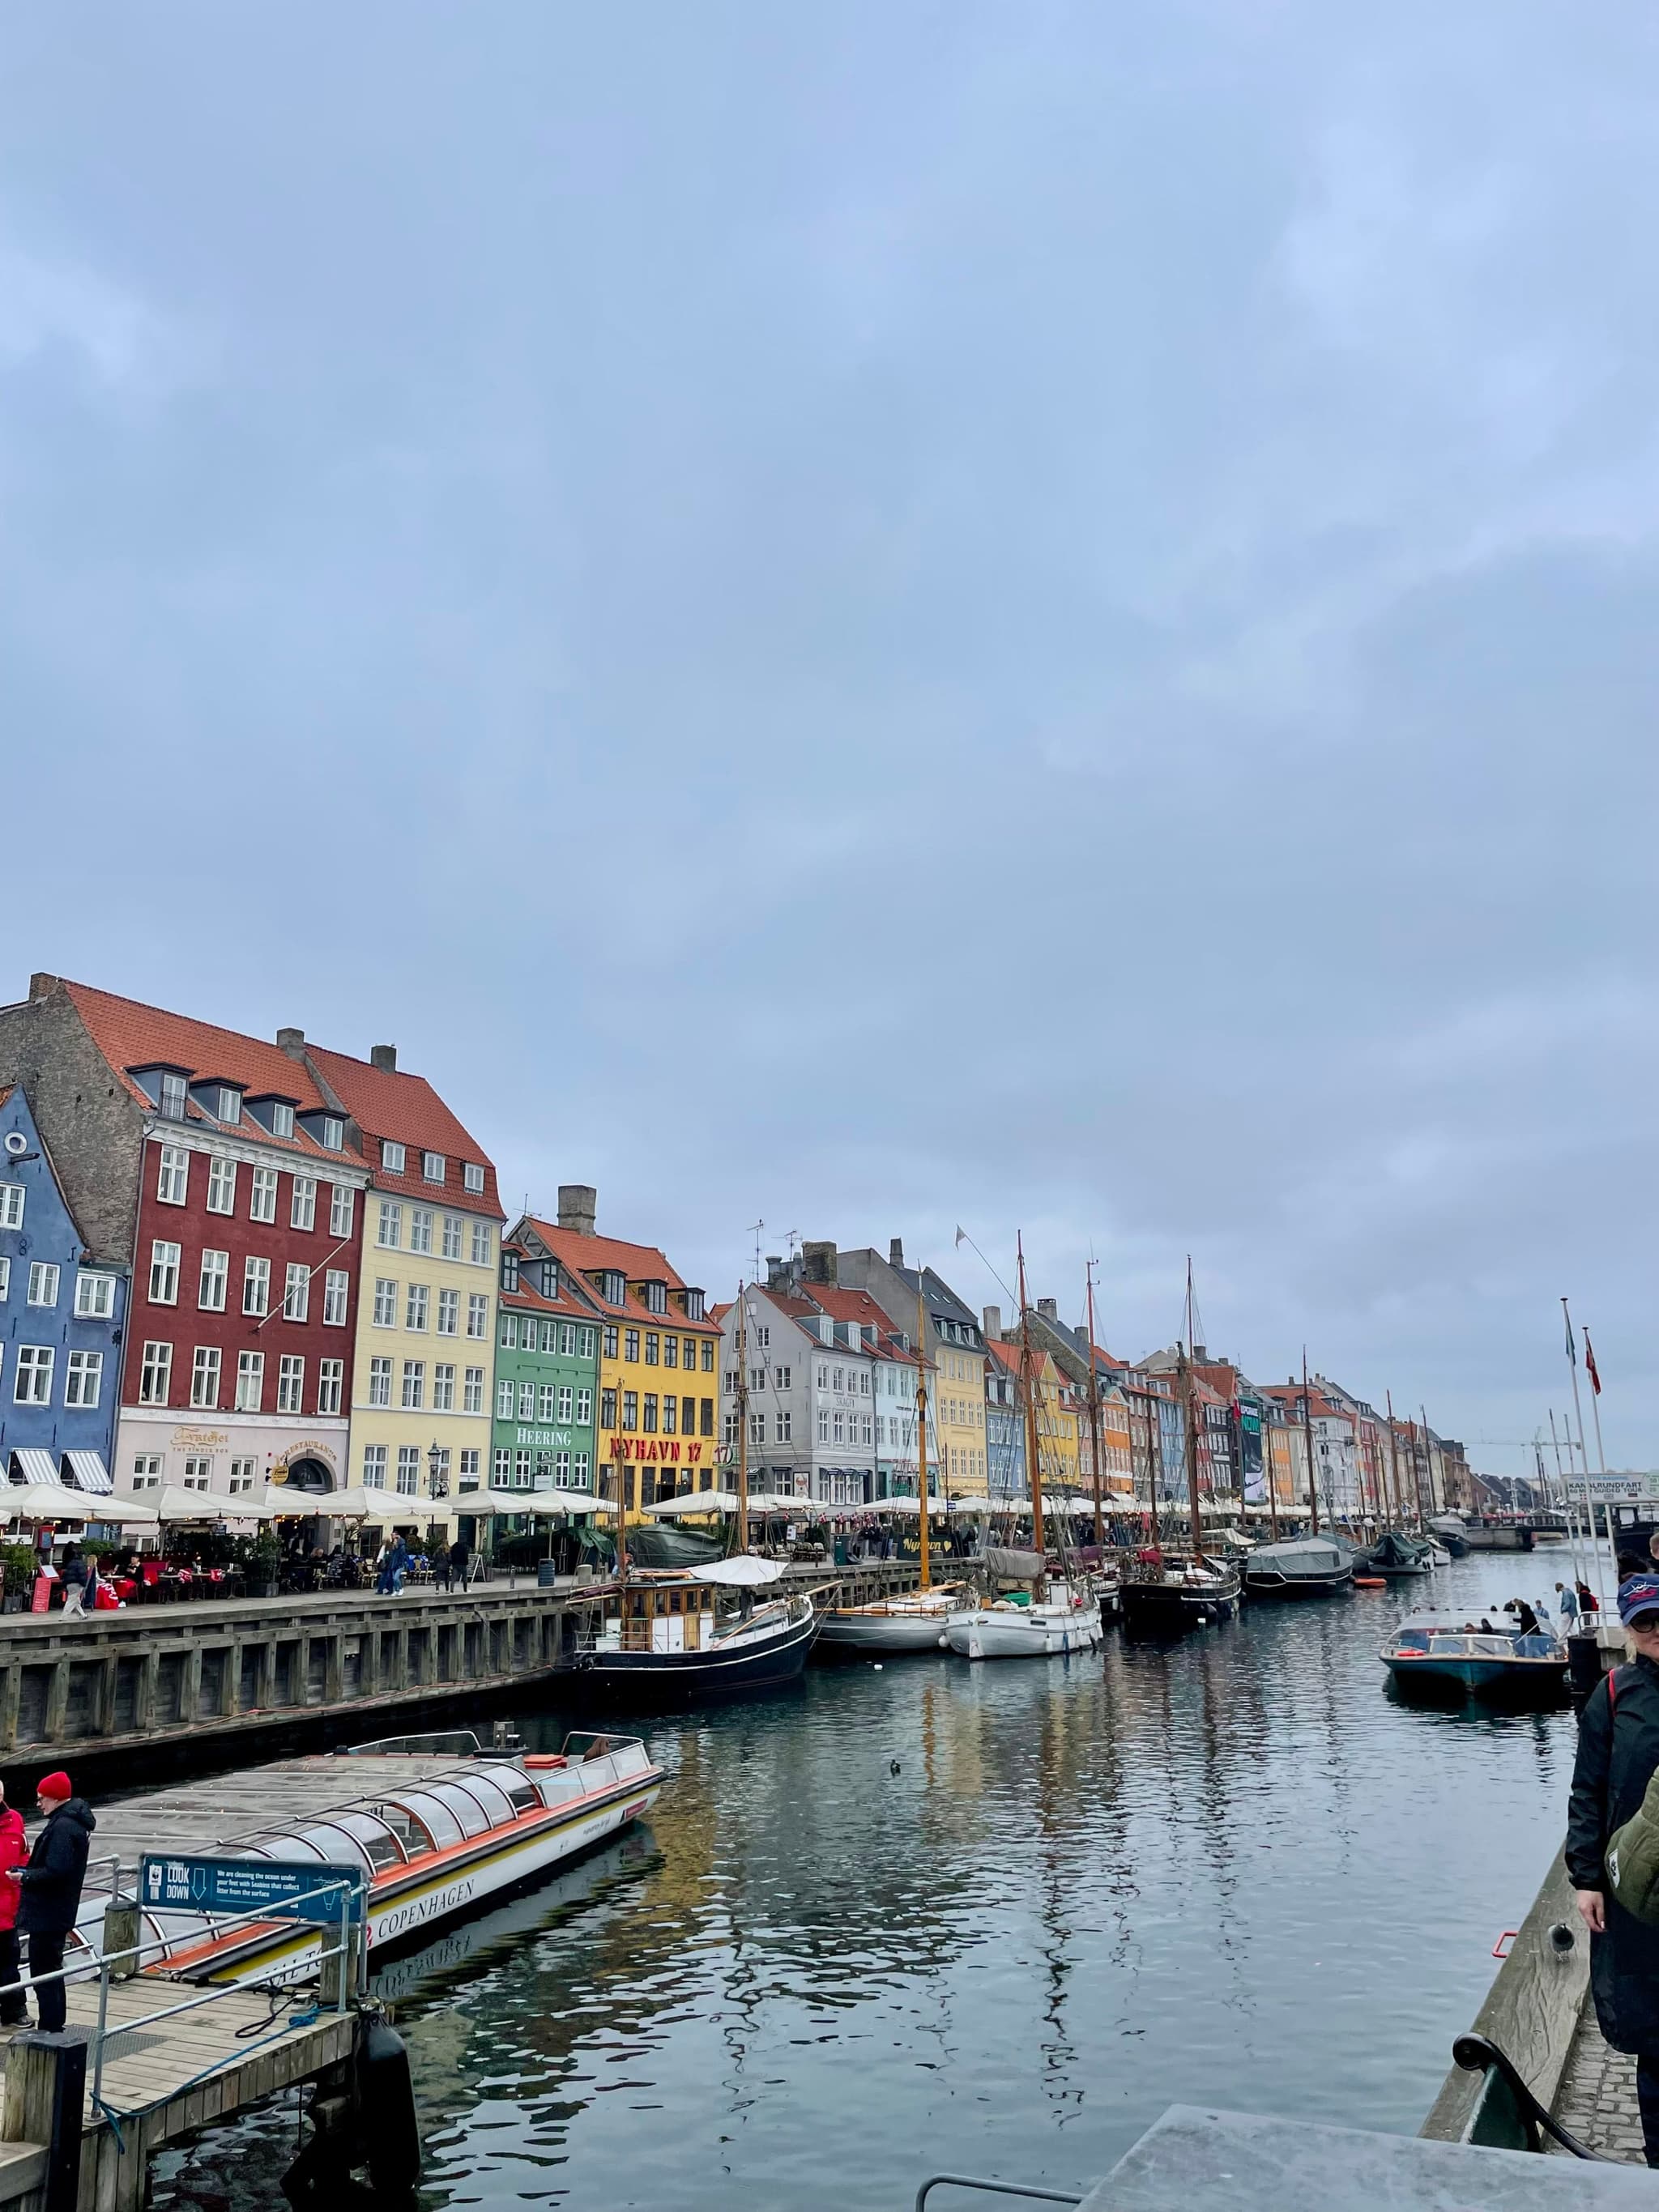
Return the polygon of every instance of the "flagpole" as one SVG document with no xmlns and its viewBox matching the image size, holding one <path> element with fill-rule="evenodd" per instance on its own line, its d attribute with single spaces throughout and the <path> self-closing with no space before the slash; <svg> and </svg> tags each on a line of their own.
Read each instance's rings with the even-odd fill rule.
<svg viewBox="0 0 1659 2212">
<path fill-rule="evenodd" d="M 1582 1402 L 1578 1382 L 1576 1348 L 1566 1296 L 1561 1298 L 1565 1325 L 1567 1354 L 1569 1360 L 1591 1549 L 1595 1572 L 1595 1588 L 1599 1599 L 1605 1597 L 1605 1583 L 1598 1546 L 1593 1493 L 1590 1486 L 1582 1416 Z"/>
<path fill-rule="evenodd" d="M 1560 1499 L 1569 1522 L 1570 1544 L 1576 1580 L 1584 1579 L 1584 1569 L 1580 1556 L 1577 1510 L 1573 1498 L 1571 1473 L 1571 1453 L 1566 1473 L 1563 1469 L 1559 1439 L 1553 1409 L 1552 1406 L 1548 1410 L 1553 1455 Z"/>
<path fill-rule="evenodd" d="M 1599 1415 L 1600 1379 L 1594 1358 L 1593 1344 L 1586 1329 L 1586 1367 L 1592 1383 L 1592 1409 L 1594 1427 L 1597 1440 L 1598 1457 L 1598 1470 L 1603 1476 L 1607 1473 Z"/>
</svg>

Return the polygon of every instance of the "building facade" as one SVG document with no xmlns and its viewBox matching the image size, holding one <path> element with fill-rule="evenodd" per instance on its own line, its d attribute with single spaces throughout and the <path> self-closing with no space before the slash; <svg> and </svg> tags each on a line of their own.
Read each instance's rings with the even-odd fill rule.
<svg viewBox="0 0 1659 2212">
<path fill-rule="evenodd" d="M 489 1485 L 495 1489 L 593 1491 L 599 1385 L 599 1317 L 575 1279 L 565 1274 L 556 1258 L 528 1254 L 515 1231 L 502 1244 L 495 1343 L 493 1434 Z"/>
<path fill-rule="evenodd" d="M 125 1267 L 97 1255 L 69 1205 L 21 1082 L 0 1088 L 0 1475 L 9 1468 L 27 1480 L 50 1474 L 94 1492 L 109 1488 L 118 1399 L 119 1359 L 128 1288 Z"/>
<path fill-rule="evenodd" d="M 919 1346 L 927 1364 L 930 1491 L 983 1492 L 988 1480 L 985 1425 L 987 1352 L 980 1320 L 930 1267 L 917 1270 L 905 1266 L 901 1239 L 893 1239 L 885 1261 L 872 1247 L 838 1250 L 832 1245 L 804 1245 L 809 1275 L 816 1261 L 839 1286 L 865 1291 L 876 1301 L 893 1329 L 915 1340 L 919 1289 L 927 1340 Z"/>
</svg>

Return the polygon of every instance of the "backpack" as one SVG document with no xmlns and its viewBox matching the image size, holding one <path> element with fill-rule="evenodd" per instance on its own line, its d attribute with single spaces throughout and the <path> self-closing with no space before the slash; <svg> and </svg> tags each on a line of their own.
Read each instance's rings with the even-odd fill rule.
<svg viewBox="0 0 1659 2212">
<path fill-rule="evenodd" d="M 1609 1891 L 1624 1910 L 1645 1924 L 1659 1926 L 1659 1772 L 1657 1769 L 1646 1788 L 1640 1808 L 1609 1838 L 1604 1858 Z M 1607 1676 L 1607 1695 L 1610 1717 L 1616 1720 L 1619 1670 L 1616 1667 Z"/>
</svg>

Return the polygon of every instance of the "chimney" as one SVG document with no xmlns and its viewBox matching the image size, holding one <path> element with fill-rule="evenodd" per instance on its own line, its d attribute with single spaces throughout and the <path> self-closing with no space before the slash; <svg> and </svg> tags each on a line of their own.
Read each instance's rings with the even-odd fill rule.
<svg viewBox="0 0 1659 2212">
<path fill-rule="evenodd" d="M 1208 1360 L 1207 1347 L 1200 1343 L 1194 1345 L 1193 1353 L 1195 1364 L 1207 1364 Z"/>
<path fill-rule="evenodd" d="M 1058 1326 L 1058 1307 L 1056 1299 L 1051 1298 L 1039 1298 L 1036 1304 L 1036 1310 L 1040 1316 Z"/>
<path fill-rule="evenodd" d="M 31 975 L 29 987 L 29 999 L 32 1002 L 43 1000 L 59 988 L 59 979 L 55 975 L 43 972 L 37 972 Z"/>
<path fill-rule="evenodd" d="M 380 1072 L 397 1072 L 397 1048 L 391 1044 L 378 1044 L 371 1048 L 370 1059 L 371 1066 Z"/>
<path fill-rule="evenodd" d="M 293 1027 L 284 1027 L 276 1030 L 275 1042 L 279 1048 L 290 1057 L 299 1059 L 303 1054 L 306 1042 L 303 1030 Z"/>
<path fill-rule="evenodd" d="M 904 1261 L 902 1238 L 895 1237 L 890 1240 L 889 1264 L 895 1268 L 903 1267 Z"/>
<path fill-rule="evenodd" d="M 830 1287 L 836 1286 L 838 1277 L 838 1249 L 833 1242 L 803 1242 L 802 1251 L 805 1280 Z"/>
<path fill-rule="evenodd" d="M 597 1194 L 595 1187 L 581 1185 L 561 1185 L 557 1190 L 559 1228 L 580 1235 L 591 1236 L 595 1233 Z"/>
<path fill-rule="evenodd" d="M 1002 1316 L 1000 1306 L 988 1305 L 982 1310 L 982 1322 L 983 1334 L 988 1342 L 1000 1341 L 1002 1334 Z"/>
<path fill-rule="evenodd" d="M 766 1255 L 766 1277 L 769 1291 L 785 1292 L 787 1287 L 787 1276 L 782 1255 Z"/>
</svg>

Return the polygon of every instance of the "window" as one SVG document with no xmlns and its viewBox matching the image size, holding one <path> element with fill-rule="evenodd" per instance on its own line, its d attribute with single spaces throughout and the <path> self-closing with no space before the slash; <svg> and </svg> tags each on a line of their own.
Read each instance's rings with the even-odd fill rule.
<svg viewBox="0 0 1659 2212">
<path fill-rule="evenodd" d="M 222 1354 L 218 1347 L 197 1346 L 194 1350 L 190 1397 L 191 1407 L 200 1409 L 216 1409 L 219 1402 Z"/>
<path fill-rule="evenodd" d="M 514 1452 L 514 1486 L 520 1488 L 528 1487 L 531 1480 L 531 1453 L 526 1449 L 521 1449 Z"/>
<path fill-rule="evenodd" d="M 387 1447 L 383 1444 L 370 1444 L 364 1448 L 362 1468 L 362 1483 L 366 1488 L 384 1489 L 386 1486 L 387 1459 Z"/>
<path fill-rule="evenodd" d="M 493 1477 L 499 1483 L 506 1483 L 511 1474 L 512 1454 L 510 1449 L 497 1447 L 493 1453 L 492 1465 Z"/>
<path fill-rule="evenodd" d="M 274 1168 L 257 1167 L 252 1171 L 249 1214 L 250 1220 L 261 1223 L 273 1223 L 276 1216 L 278 1173 Z"/>
<path fill-rule="evenodd" d="M 678 1363 L 678 1346 L 679 1340 L 672 1334 L 664 1337 L 662 1344 L 663 1364 L 670 1368 L 675 1367 Z"/>
<path fill-rule="evenodd" d="M 233 1495 L 246 1495 L 251 1493 L 254 1486 L 256 1462 L 252 1457 L 233 1457 L 229 1462 L 228 1492 Z"/>
<path fill-rule="evenodd" d="M 665 1394 L 662 1400 L 662 1427 L 665 1434 L 673 1434 L 677 1431 L 678 1400 L 674 1394 Z"/>
<path fill-rule="evenodd" d="M 464 1164 L 463 1173 L 464 1188 L 469 1193 L 478 1194 L 483 1192 L 485 1186 L 484 1169 L 479 1164 Z"/>
<path fill-rule="evenodd" d="M 605 1388 L 601 1394 L 601 1407 L 600 1424 L 603 1428 L 609 1430 L 615 1428 L 617 1419 L 617 1393 L 613 1388 Z"/>
<path fill-rule="evenodd" d="M 712 1438 L 714 1431 L 714 1407 L 713 1398 L 704 1397 L 700 1400 L 700 1432 L 702 1437 Z"/>
<path fill-rule="evenodd" d="M 323 1148 L 337 1152 L 343 1148 L 344 1133 L 343 1121 L 338 1116 L 325 1115 L 320 1120 L 320 1139 Z"/>
<path fill-rule="evenodd" d="M 410 1218 L 409 1250 L 429 1255 L 433 1249 L 433 1236 L 435 1217 L 432 1208 L 417 1206 L 410 1209 Z"/>
<path fill-rule="evenodd" d="M 590 1458 L 587 1451 L 579 1451 L 574 1455 L 573 1465 L 573 1486 L 579 1488 L 587 1488 L 590 1482 Z"/>
<path fill-rule="evenodd" d="M 444 1154 L 426 1151 L 422 1155 L 422 1178 L 425 1182 L 440 1184 L 444 1183 L 446 1174 L 446 1161 Z"/>
<path fill-rule="evenodd" d="M 873 1443 L 872 1426 L 872 1417 L 867 1413 L 864 1413 L 860 1416 L 860 1441 L 866 1448 Z"/>
<path fill-rule="evenodd" d="M 100 1395 L 103 1355 L 100 1352 L 72 1350 L 68 1354 L 64 1403 L 66 1407 L 89 1410 L 98 1407 Z"/>
<path fill-rule="evenodd" d="M 149 1284 L 149 1297 L 151 1304 L 175 1304 L 177 1301 L 181 1249 L 178 1243 L 153 1241 Z M 38 1269 L 32 1267 L 30 1280 L 30 1303 L 35 1303 L 35 1278 Z"/>
<path fill-rule="evenodd" d="M 347 1270 L 331 1269 L 326 1271 L 322 1318 L 325 1326 L 344 1326 L 348 1317 L 349 1275 Z"/>
<path fill-rule="evenodd" d="M 568 1322 L 562 1325 L 560 1350 L 565 1358 L 574 1358 L 577 1354 L 578 1334 L 575 1325 Z"/>
<path fill-rule="evenodd" d="M 774 1370 L 775 1388 L 781 1391 L 788 1391 L 792 1386 L 792 1369 L 788 1366 L 778 1366 Z"/>
<path fill-rule="evenodd" d="M 645 1333 L 644 1347 L 645 1364 L 659 1364 L 659 1339 L 657 1332 L 648 1331 Z"/>
<path fill-rule="evenodd" d="M 659 1401 L 657 1394 L 653 1392 L 644 1393 L 642 1429 L 645 1433 L 653 1434 L 657 1433 Z"/>
<path fill-rule="evenodd" d="M 295 1109 L 292 1103 L 285 1102 L 273 1102 L 271 1108 L 271 1131 L 276 1137 L 285 1139 L 292 1139 L 295 1129 Z"/>
<path fill-rule="evenodd" d="M 0 1301 L 5 1300 L 9 1295 L 10 1261 L 9 1257 L 0 1256 Z"/>
<path fill-rule="evenodd" d="M 624 1358 L 629 1363 L 637 1363 L 640 1357 L 640 1331 L 636 1328 L 628 1328 L 624 1334 Z"/>
<path fill-rule="evenodd" d="M 380 1202 L 377 1243 L 384 1249 L 397 1249 L 400 1246 L 403 1210 L 400 1203 L 383 1200 Z"/>
<path fill-rule="evenodd" d="M 604 1329 L 604 1357 L 615 1360 L 618 1355 L 618 1332 L 615 1324 L 606 1324 Z"/>
<path fill-rule="evenodd" d="M 27 1288 L 27 1303 L 32 1306 L 52 1307 L 57 1304 L 59 1288 L 60 1270 L 58 1264 L 35 1261 L 30 1264 Z M 176 1274 L 179 1247 L 175 1244 L 168 1246 L 157 1245 L 153 1248 L 155 1252 L 170 1251 L 173 1256 L 173 1293 L 164 1303 L 176 1302 Z"/>
<path fill-rule="evenodd" d="M 472 1225 L 471 1244 L 471 1257 L 472 1264 L 488 1267 L 492 1261 L 491 1234 L 489 1223 L 483 1221 L 475 1221 Z"/>
<path fill-rule="evenodd" d="M 516 1349 L 518 1341 L 517 1316 L 503 1310 L 499 1319 L 498 1342 L 501 1349 Z"/>
<path fill-rule="evenodd" d="M 337 1239 L 348 1237 L 352 1233 L 355 1214 L 355 1192 L 351 1187 L 336 1184 L 333 1188 L 331 1206 L 330 1234 Z"/>
<path fill-rule="evenodd" d="M 295 1231 L 311 1231 L 314 1227 L 317 1182 L 313 1176 L 295 1175 L 292 1182 L 290 1225 Z"/>
<path fill-rule="evenodd" d="M 187 1098 L 187 1081 L 183 1073 L 165 1071 L 161 1073 L 158 1102 L 161 1113 L 167 1118 L 181 1121 L 185 1118 Z"/>
<path fill-rule="evenodd" d="M 265 1316 L 269 1310 L 270 1262 L 268 1258 L 250 1256 L 245 1260 L 245 1274 L 241 1310 L 246 1316 L 258 1317 Z"/>
<path fill-rule="evenodd" d="M 236 1411 L 257 1412 L 262 1409 L 264 1357 L 262 1352 L 239 1352 L 235 1401 Z"/>
<path fill-rule="evenodd" d="M 418 1495 L 420 1457 L 420 1448 L 416 1445 L 400 1445 L 398 1449 L 396 1481 L 397 1493 L 405 1496 Z"/>
<path fill-rule="evenodd" d="M 172 1347 L 171 1342 L 146 1341 L 143 1346 L 139 1396 L 140 1403 L 165 1406 L 168 1401 Z"/>
<path fill-rule="evenodd" d="M 792 1442 L 792 1412 L 788 1409 L 782 1409 L 776 1413 L 776 1441 L 781 1443 Z"/>
<path fill-rule="evenodd" d="M 190 1490 L 205 1492 L 210 1486 L 211 1460 L 210 1455 L 187 1455 L 184 1461 L 183 1486 Z"/>
<path fill-rule="evenodd" d="M 303 1322 L 307 1319 L 311 1269 L 304 1263 L 289 1262 L 286 1264 L 283 1316 L 288 1322 Z"/>
<path fill-rule="evenodd" d="M 845 1425 L 846 1418 L 842 1411 L 837 1409 L 833 1413 L 833 1442 L 838 1445 L 846 1441 L 845 1433 Z"/>
<path fill-rule="evenodd" d="M 624 1431 L 631 1431 L 636 1430 L 638 1425 L 638 1395 L 633 1391 L 623 1391 L 622 1401 L 622 1426 Z"/>
<path fill-rule="evenodd" d="M 300 1413 L 303 1409 L 304 1358 L 297 1355 L 282 1355 L 279 1364 L 276 1409 L 279 1413 Z"/>
<path fill-rule="evenodd" d="M 401 1402 L 402 1410 L 422 1410 L 424 1401 L 425 1379 L 425 1361 L 406 1361 L 403 1363 Z"/>
<path fill-rule="evenodd" d="M 463 1224 L 461 1217 L 446 1212 L 442 1221 L 442 1255 L 447 1259 L 460 1260 L 463 1251 Z"/>
<path fill-rule="evenodd" d="M 714 1346 L 713 1339 L 702 1340 L 701 1350 L 701 1369 L 705 1373 L 713 1373 L 714 1367 Z"/>
<path fill-rule="evenodd" d="M 423 1284 L 410 1283 L 407 1288 L 404 1325 L 407 1331 L 424 1332 L 428 1326 L 428 1286 Z"/>
<path fill-rule="evenodd" d="M 739 1416 L 735 1409 L 728 1408 L 724 1416 L 723 1429 L 725 1443 L 729 1447 L 735 1446 L 738 1439 L 739 1424 Z"/>
<path fill-rule="evenodd" d="M 484 1294 L 469 1293 L 467 1334 L 469 1338 L 482 1340 L 487 1336 L 489 1299 Z"/>
<path fill-rule="evenodd" d="M 750 1440 L 751 1444 L 763 1445 L 765 1440 L 765 1414 L 762 1413 L 751 1413 L 750 1416 Z"/>
<path fill-rule="evenodd" d="M 483 1412 L 485 1373 L 483 1367 L 469 1366 L 464 1370 L 463 1410 L 467 1413 L 478 1414 Z M 462 1471 L 466 1472 L 465 1463 L 469 1455 L 464 1451 L 462 1455 Z M 471 1455 L 476 1473 L 477 1455 L 475 1451 Z"/>
<path fill-rule="evenodd" d="M 77 1273 L 74 1310 L 78 1318 L 112 1318 L 113 1314 L 115 1279 L 109 1275 L 82 1271 Z"/>
<path fill-rule="evenodd" d="M 185 1205 L 187 1198 L 189 1154 L 183 1147 L 162 1145 L 159 1149 L 159 1164 L 156 1193 L 157 1202 L 178 1206 Z"/>
<path fill-rule="evenodd" d="M 396 1326 L 398 1285 L 394 1279 L 376 1279 L 373 1310 L 373 1322 L 374 1326 L 389 1328 Z"/>
<path fill-rule="evenodd" d="M 666 1285 L 653 1280 L 645 1285 L 647 1309 L 653 1314 L 660 1316 L 667 1312 Z"/>
<path fill-rule="evenodd" d="M 380 1147 L 380 1159 L 382 1167 L 389 1173 L 402 1175 L 405 1170 L 405 1147 L 401 1142 L 383 1139 Z"/>
<path fill-rule="evenodd" d="M 681 1432 L 688 1436 L 696 1435 L 697 1427 L 697 1401 L 694 1397 L 685 1396 L 682 1401 Z"/>
<path fill-rule="evenodd" d="M 688 1337 L 684 1340 L 682 1346 L 683 1364 L 688 1371 L 695 1370 L 697 1362 L 697 1340 Z"/>
<path fill-rule="evenodd" d="M 210 1161 L 206 1202 L 207 1210 L 214 1213 L 228 1215 L 234 1212 L 238 1165 L 234 1160 L 215 1158 Z"/>
<path fill-rule="evenodd" d="M 26 1194 L 25 1188 L 18 1183 L 0 1184 L 0 1230 L 20 1230 L 23 1224 Z"/>
<path fill-rule="evenodd" d="M 161 1455 L 139 1455 L 135 1457 L 133 1464 L 133 1487 L 136 1492 L 156 1486 L 159 1483 L 162 1465 Z"/>
<path fill-rule="evenodd" d="M 392 1370 L 392 1360 L 388 1357 L 374 1357 L 370 1361 L 368 1405 L 372 1407 L 389 1407 L 391 1403 Z"/>
<path fill-rule="evenodd" d="M 459 1293 L 454 1290 L 441 1289 L 438 1295 L 436 1328 L 436 1334 L 454 1337 L 459 1333 Z"/>
<path fill-rule="evenodd" d="M 342 1358 L 324 1358 L 319 1362 L 319 1379 L 316 1412 L 319 1415 L 337 1415 L 342 1410 L 344 1364 Z"/>
<path fill-rule="evenodd" d="M 537 1388 L 537 1420 L 544 1425 L 551 1422 L 554 1418 L 555 1389 L 552 1384 L 544 1383 Z"/>
<path fill-rule="evenodd" d="M 228 1253 L 222 1250 L 203 1249 L 198 1285 L 198 1307 L 204 1311 L 223 1311 L 226 1306 L 228 1267 Z"/>
<path fill-rule="evenodd" d="M 454 1408 L 455 1368 L 453 1364 L 440 1363 L 434 1365 L 432 1405 L 434 1412 L 452 1412 Z"/>
<path fill-rule="evenodd" d="M 817 1367 L 817 1386 L 819 1391 L 826 1391 L 829 1388 L 829 1376 L 830 1371 L 827 1364 L 820 1363 Z"/>
<path fill-rule="evenodd" d="M 562 1425 L 571 1421 L 573 1412 L 574 1391 L 571 1386 L 565 1385 L 559 1388 L 557 1395 L 557 1419 Z"/>
</svg>

